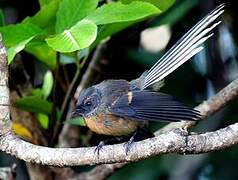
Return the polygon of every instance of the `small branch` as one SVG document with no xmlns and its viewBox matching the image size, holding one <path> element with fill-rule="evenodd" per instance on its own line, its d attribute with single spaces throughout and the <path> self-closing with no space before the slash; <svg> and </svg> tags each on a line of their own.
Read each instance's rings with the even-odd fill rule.
<svg viewBox="0 0 238 180">
<path fill-rule="evenodd" d="M 104 44 L 101 44 L 97 46 L 97 49 L 96 49 L 91 61 L 88 66 L 87 70 L 84 74 L 80 83 L 80 84 L 77 89 L 75 95 L 76 98 L 78 98 L 80 93 L 82 90 L 83 89 L 87 87 L 91 84 L 93 80 L 93 76 L 94 76 L 96 72 L 95 71 L 95 67 L 97 66 L 98 62 L 101 59 L 98 57 L 101 57 L 102 49 L 104 48 Z"/>
<path fill-rule="evenodd" d="M 68 88 L 65 96 L 61 107 L 61 111 L 62 113 L 59 121 L 56 121 L 56 122 L 53 133 L 52 141 L 53 143 L 51 144 L 54 144 L 57 140 L 61 129 L 62 123 L 66 116 L 67 112 L 67 107 L 70 100 L 70 97 L 72 93 L 73 89 L 74 88 L 78 78 L 80 74 L 80 70 L 81 70 L 80 66 L 77 61 L 77 69 L 74 75 L 73 79 Z"/>
</svg>

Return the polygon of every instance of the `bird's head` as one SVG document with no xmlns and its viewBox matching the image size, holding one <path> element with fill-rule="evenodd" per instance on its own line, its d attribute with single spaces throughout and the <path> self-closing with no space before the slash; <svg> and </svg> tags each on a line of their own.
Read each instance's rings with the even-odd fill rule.
<svg viewBox="0 0 238 180">
<path fill-rule="evenodd" d="M 98 89 L 97 89 L 94 87 L 90 87 L 86 89 L 80 94 L 80 95 L 76 105 L 76 108 L 72 114 L 73 117 L 86 117 L 91 115 L 95 112 L 97 108 L 100 103 L 101 99 L 101 94 Z"/>
</svg>

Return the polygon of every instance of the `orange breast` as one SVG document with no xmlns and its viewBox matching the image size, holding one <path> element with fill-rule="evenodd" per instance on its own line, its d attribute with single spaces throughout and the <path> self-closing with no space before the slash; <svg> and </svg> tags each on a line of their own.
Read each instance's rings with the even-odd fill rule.
<svg viewBox="0 0 238 180">
<path fill-rule="evenodd" d="M 110 114 L 104 114 L 99 116 L 89 117 L 85 118 L 86 124 L 90 129 L 96 133 L 101 134 L 107 135 L 118 136 L 128 135 L 134 132 L 138 127 L 138 126 L 142 125 L 142 123 L 137 121 L 124 119 Z"/>
</svg>

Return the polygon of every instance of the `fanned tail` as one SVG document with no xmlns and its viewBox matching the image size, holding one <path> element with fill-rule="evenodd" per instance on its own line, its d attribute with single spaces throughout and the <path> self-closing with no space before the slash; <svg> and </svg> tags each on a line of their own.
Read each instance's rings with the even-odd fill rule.
<svg viewBox="0 0 238 180">
<path fill-rule="evenodd" d="M 224 11 L 225 4 L 222 4 L 218 6 L 201 20 L 182 37 L 177 43 L 158 60 L 148 72 L 144 79 L 143 85 L 142 89 L 145 89 L 150 86 L 163 79 L 192 57 L 203 49 L 203 48 L 202 44 L 209 38 L 213 35 L 212 30 L 222 22 L 220 21 L 219 21 L 215 23 L 214 22 Z"/>
</svg>

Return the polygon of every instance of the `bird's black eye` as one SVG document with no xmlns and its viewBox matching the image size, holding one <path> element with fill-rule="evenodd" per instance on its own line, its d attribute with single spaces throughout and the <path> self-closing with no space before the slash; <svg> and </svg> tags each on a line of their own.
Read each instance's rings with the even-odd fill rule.
<svg viewBox="0 0 238 180">
<path fill-rule="evenodd" d="M 86 101 L 85 104 L 85 106 L 91 106 L 92 104 L 92 102 L 90 101 Z"/>
</svg>

